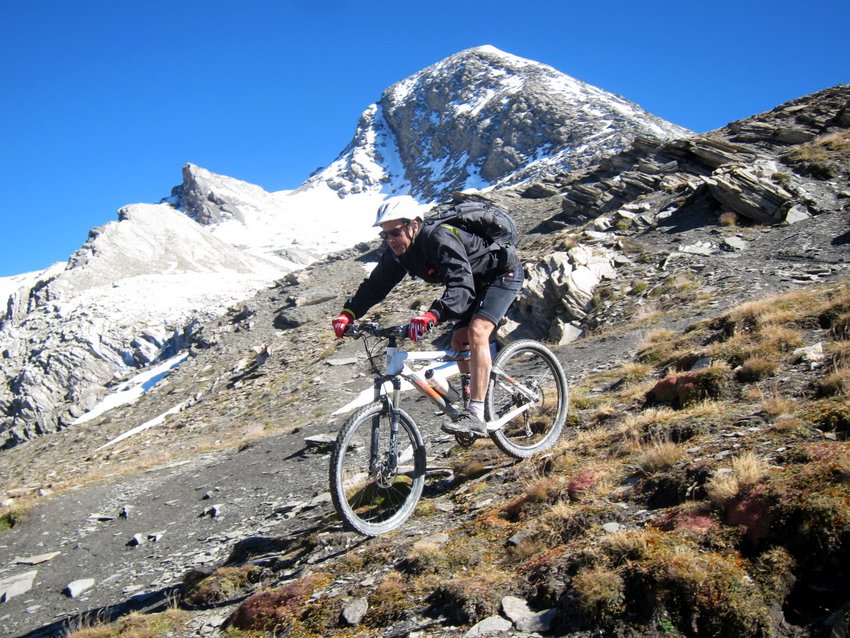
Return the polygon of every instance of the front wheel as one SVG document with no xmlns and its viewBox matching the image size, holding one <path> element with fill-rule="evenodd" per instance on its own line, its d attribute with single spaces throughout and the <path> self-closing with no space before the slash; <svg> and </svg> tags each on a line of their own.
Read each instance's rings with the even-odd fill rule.
<svg viewBox="0 0 850 638">
<path fill-rule="evenodd" d="M 562 367 L 553 353 L 541 343 L 533 340 L 522 340 L 510 344 L 497 355 L 492 364 L 493 370 L 486 400 L 487 421 L 496 421 L 513 410 L 529 405 L 526 409 L 510 420 L 499 430 L 492 433 L 491 437 L 498 447 L 507 454 L 520 459 L 529 457 L 552 446 L 561 434 L 568 411 L 568 387 Z"/>
<path fill-rule="evenodd" d="M 391 417 L 388 405 L 378 402 L 361 408 L 350 417 L 340 430 L 330 462 L 330 486 L 333 503 L 339 516 L 347 526 L 367 536 L 377 536 L 397 528 L 411 515 L 422 493 L 426 472 L 425 448 L 416 424 L 407 413 L 399 410 L 399 423 L 394 456 L 391 447 L 390 433 Z"/>
</svg>

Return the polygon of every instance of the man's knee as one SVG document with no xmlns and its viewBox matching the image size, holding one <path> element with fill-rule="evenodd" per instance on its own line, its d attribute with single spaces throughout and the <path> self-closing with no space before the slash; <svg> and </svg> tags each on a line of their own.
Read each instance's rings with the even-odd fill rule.
<svg viewBox="0 0 850 638">
<path fill-rule="evenodd" d="M 492 321 L 483 317 L 476 315 L 470 323 L 468 331 L 469 340 L 471 347 L 475 347 L 476 345 L 487 344 L 495 327 Z"/>
</svg>

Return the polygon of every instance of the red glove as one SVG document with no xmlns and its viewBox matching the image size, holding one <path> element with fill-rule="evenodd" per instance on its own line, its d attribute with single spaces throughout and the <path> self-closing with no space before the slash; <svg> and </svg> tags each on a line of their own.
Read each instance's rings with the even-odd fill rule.
<svg viewBox="0 0 850 638">
<path fill-rule="evenodd" d="M 332 325 L 337 338 L 342 338 L 349 324 L 353 321 L 354 317 L 349 311 L 345 310 L 332 320 Z"/>
<path fill-rule="evenodd" d="M 409 323 L 407 335 L 410 340 L 417 341 L 433 327 L 439 322 L 437 318 L 432 312 L 428 311 L 412 318 Z"/>
</svg>

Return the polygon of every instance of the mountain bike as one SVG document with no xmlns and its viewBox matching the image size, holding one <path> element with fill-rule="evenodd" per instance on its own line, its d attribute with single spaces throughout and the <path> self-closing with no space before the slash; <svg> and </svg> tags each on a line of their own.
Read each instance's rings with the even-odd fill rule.
<svg viewBox="0 0 850 638">
<path fill-rule="evenodd" d="M 374 401 L 353 413 L 339 431 L 330 461 L 330 488 L 335 509 L 345 525 L 366 536 L 376 536 L 398 528 L 413 512 L 422 494 L 427 475 L 426 450 L 419 427 L 409 413 L 400 407 L 402 387 L 408 384 L 430 399 L 442 412 L 454 420 L 463 408 L 463 394 L 452 387 L 448 377 L 457 372 L 455 362 L 469 358 L 469 351 L 457 353 L 450 350 L 412 351 L 401 349 L 398 344 L 406 338 L 407 325 L 387 327 L 372 323 L 350 325 L 345 336 L 362 338 L 369 363 L 374 373 Z M 489 437 L 505 453 L 517 459 L 524 459 L 551 447 L 561 435 L 568 411 L 568 387 L 562 367 L 553 353 L 539 341 L 521 340 L 509 344 L 494 356 L 485 403 L 485 415 Z M 475 442 L 476 435 L 456 434 L 457 442 L 465 448 Z M 380 350 L 385 348 L 382 370 Z"/>
</svg>

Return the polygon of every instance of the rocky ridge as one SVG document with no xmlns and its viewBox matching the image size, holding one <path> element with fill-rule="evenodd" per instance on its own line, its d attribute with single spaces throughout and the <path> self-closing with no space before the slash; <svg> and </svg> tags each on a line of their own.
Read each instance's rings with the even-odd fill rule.
<svg viewBox="0 0 850 638">
<path fill-rule="evenodd" d="M 296 273 L 195 331 L 191 357 L 145 397 L 89 423 L 2 452 L 5 507 L 55 491 L 0 539 L 9 561 L 0 571 L 7 601 L 0 606 L 0 625 L 9 636 L 57 635 L 80 621 L 77 614 L 108 619 L 134 609 L 163 609 L 169 595 L 187 594 L 184 607 L 196 608 L 181 635 L 216 635 L 247 593 L 315 577 L 311 597 L 329 611 L 325 632 L 355 624 L 363 634 L 474 635 L 497 632 L 575 635 L 554 603 L 540 592 L 564 590 L 555 575 L 534 593 L 516 577 L 517 589 L 498 597 L 500 608 L 471 608 L 448 586 L 432 594 L 433 609 L 381 615 L 393 579 L 418 567 L 414 559 L 473 535 L 468 530 L 506 524 L 490 514 L 523 495 L 537 462 L 516 465 L 478 445 L 472 460 L 488 469 L 481 477 L 438 483 L 427 497 L 427 509 L 396 535 L 367 542 L 338 529 L 326 496 L 327 453 L 320 435 L 332 435 L 342 417 L 331 414 L 370 384 L 351 365 L 359 344 L 333 341 L 325 324 L 342 298 L 365 274 L 359 266 L 375 259 L 376 244 L 364 244 Z M 523 235 L 520 249 L 530 280 L 507 328 L 565 342 L 555 348 L 575 386 L 583 379 L 632 361 L 647 331 L 661 327 L 673 331 L 710 320 L 743 301 L 847 279 L 850 262 L 850 195 L 847 191 L 848 163 L 846 114 L 850 87 L 836 87 L 690 141 L 689 145 L 643 143 L 586 171 L 487 195 L 517 216 Z M 620 486 L 619 513 L 605 509 L 599 534 L 642 528 L 666 511 L 632 492 L 628 483 Z M 692 453 L 723 460 L 736 445 L 768 428 L 751 415 L 724 424 Z M 373 315 L 383 321 L 403 321 L 434 294 L 416 282 L 408 282 Z M 245 571 L 244 587 L 193 601 L 190 596 L 217 566 Z M 745 188 L 715 190 L 717 178 L 758 161 L 775 162 L 777 171 L 757 173 Z M 452 442 L 426 425 L 430 459 L 452 466 Z M 760 214 L 773 217 L 799 208 L 785 225 L 748 224 L 752 201 L 764 201 Z M 122 441 L 111 443 L 130 428 L 164 414 L 190 397 L 190 402 L 158 424 Z M 818 635 L 813 619 L 795 618 L 796 629 L 777 620 L 777 634 Z M 511 526 L 507 547 L 520 548 L 533 531 Z M 812 367 L 786 370 L 785 385 L 800 385 Z M 431 423 L 429 405 L 413 401 L 409 410 L 423 424 Z M 812 135 L 801 141 L 786 141 L 792 129 Z M 483 553 L 503 544 L 494 538 L 478 548 Z M 572 329 L 586 332 L 576 341 L 563 334 Z M 324 573 L 337 574 L 329 583 L 319 580 Z M 524 602 L 536 611 L 518 613 Z M 758 192 L 782 195 L 759 199 Z"/>
</svg>

